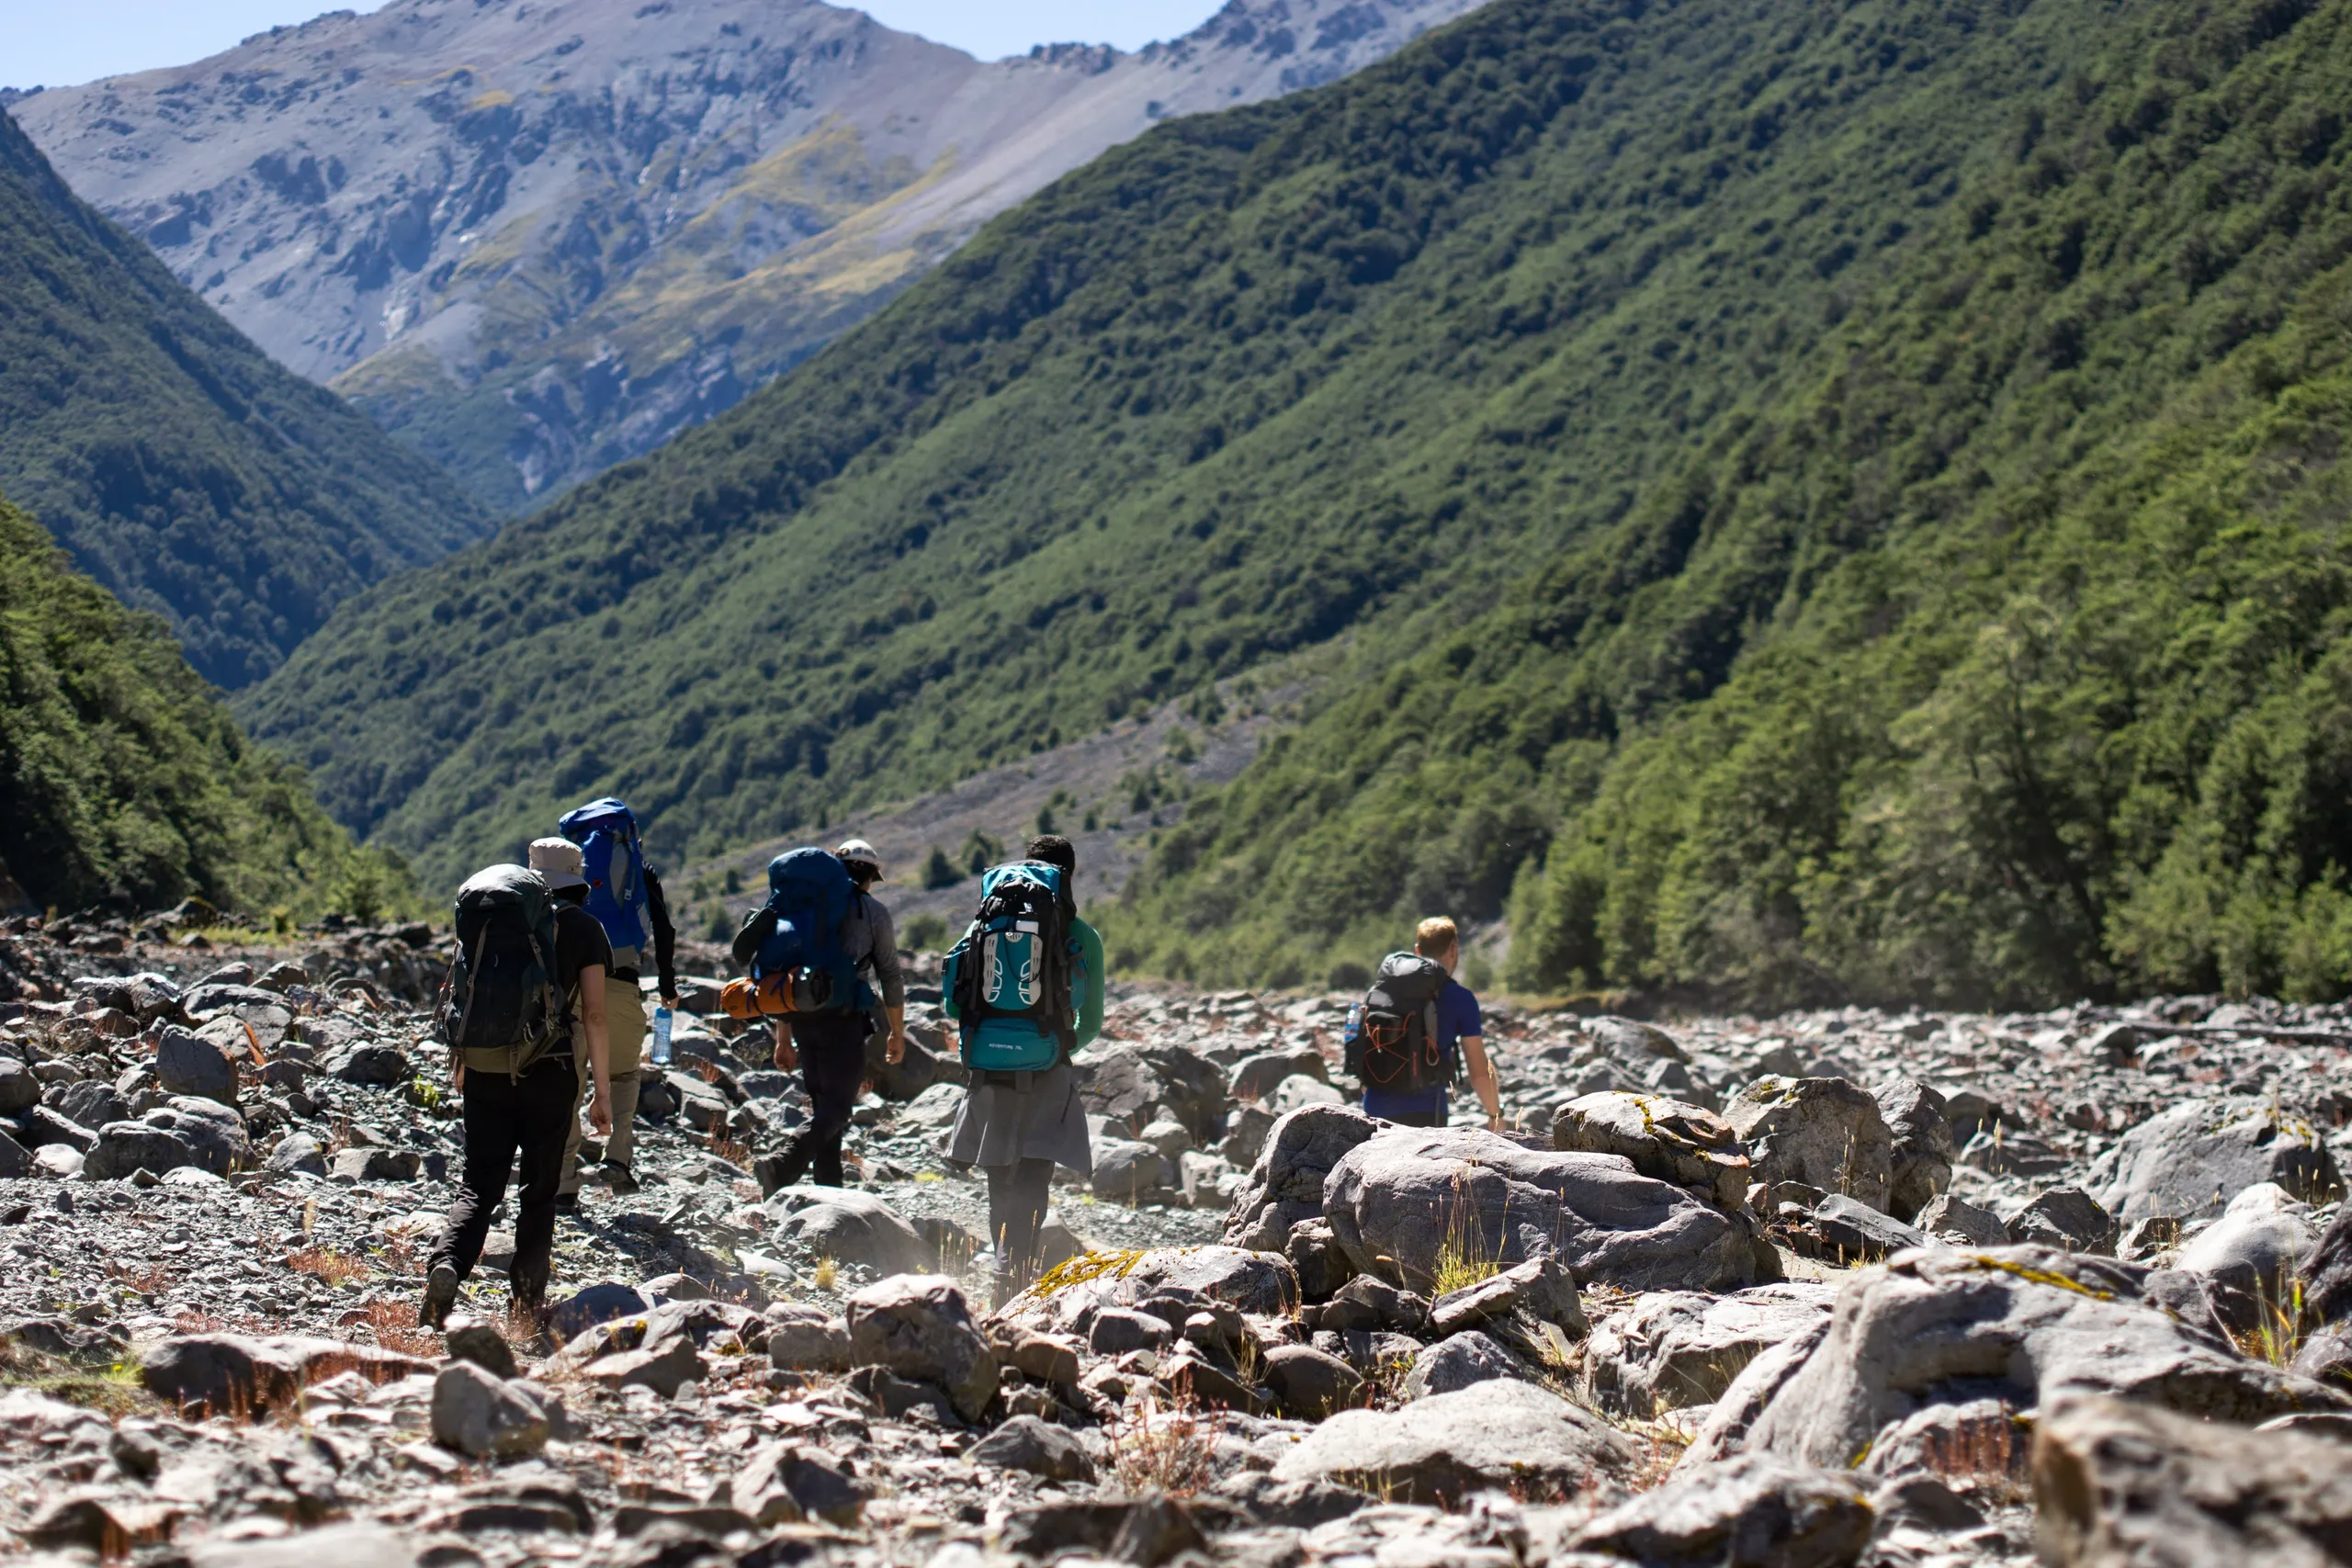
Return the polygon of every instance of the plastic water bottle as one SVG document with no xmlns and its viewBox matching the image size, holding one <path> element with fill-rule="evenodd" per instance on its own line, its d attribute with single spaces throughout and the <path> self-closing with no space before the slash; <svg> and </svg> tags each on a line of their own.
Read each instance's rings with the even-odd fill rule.
<svg viewBox="0 0 2352 1568">
<path fill-rule="evenodd" d="M 653 1040 L 651 1062 L 658 1066 L 666 1066 L 673 1061 L 673 1048 L 672 1044 L 673 1018 L 673 1010 L 666 1006 L 657 1006 L 653 1012 L 652 1030 Z"/>
<path fill-rule="evenodd" d="M 1351 1006 L 1342 1037 L 1343 1043 L 1352 1042 L 1359 1033 L 1363 1009 L 1363 1003 L 1360 1001 Z"/>
</svg>

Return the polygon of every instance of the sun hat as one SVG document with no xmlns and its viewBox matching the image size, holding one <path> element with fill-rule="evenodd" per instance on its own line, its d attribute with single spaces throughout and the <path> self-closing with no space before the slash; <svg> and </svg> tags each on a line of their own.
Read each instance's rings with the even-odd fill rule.
<svg viewBox="0 0 2352 1568">
<path fill-rule="evenodd" d="M 582 853 L 578 846 L 562 838 L 544 838 L 532 841 L 528 852 L 528 866 L 542 876 L 552 891 L 588 886 L 583 872 Z"/>
</svg>

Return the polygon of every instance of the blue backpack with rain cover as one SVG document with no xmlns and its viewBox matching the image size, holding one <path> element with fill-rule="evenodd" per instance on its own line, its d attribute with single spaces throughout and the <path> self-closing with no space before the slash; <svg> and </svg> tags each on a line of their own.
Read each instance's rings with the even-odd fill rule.
<svg viewBox="0 0 2352 1568">
<path fill-rule="evenodd" d="M 863 1010 L 875 1005 L 843 942 L 843 929 L 857 905 L 858 890 L 845 865 L 830 852 L 806 847 L 777 857 L 769 867 L 770 895 L 766 909 L 775 916 L 775 928 L 761 944 L 751 966 L 752 979 L 763 990 L 775 990 L 783 1005 L 763 1010 L 772 1012 L 810 1013 Z"/>
<path fill-rule="evenodd" d="M 1075 912 L 1062 868 L 1036 861 L 995 866 L 983 874 L 980 902 L 975 919 L 948 960 L 947 988 L 956 1003 L 963 1064 L 976 1070 L 1004 1072 L 1039 1071 L 1052 1066 L 1075 1048 L 1076 1023 L 1073 996 Z"/>
<path fill-rule="evenodd" d="M 620 799 L 609 797 L 594 801 L 564 816 L 558 824 L 561 836 L 582 850 L 583 874 L 590 886 L 584 906 L 605 930 L 616 956 L 626 952 L 641 954 L 649 940 L 644 916 L 649 898 L 644 861 L 638 826 L 628 807 Z"/>
</svg>

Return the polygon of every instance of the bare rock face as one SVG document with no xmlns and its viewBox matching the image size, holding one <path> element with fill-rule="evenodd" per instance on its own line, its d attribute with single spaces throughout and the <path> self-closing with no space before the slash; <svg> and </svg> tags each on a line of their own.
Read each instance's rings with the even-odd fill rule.
<svg viewBox="0 0 2352 1568">
<path fill-rule="evenodd" d="M 1660 1096 L 1607 1090 L 1573 1100 L 1555 1112 L 1551 1137 L 1554 1149 L 1623 1156 L 1645 1176 L 1712 1192 L 1718 1206 L 1729 1211 L 1743 1210 L 1753 1172 L 1749 1158 L 1731 1125 L 1708 1110 Z"/>
<path fill-rule="evenodd" d="M 2090 1397 L 2064 1400 L 2042 1411 L 2032 1460 L 2040 1559 L 2053 1568 L 2152 1568 L 2174 1564 L 2327 1564 L 2345 1562 L 2344 1542 L 2352 1536 L 2352 1471 L 2342 1441 L 2286 1431 L 2252 1432 L 2118 1399 Z"/>
<path fill-rule="evenodd" d="M 1478 1489 L 1507 1488 L 1530 1498 L 1572 1495 L 1590 1485 L 1611 1486 L 1638 1461 L 1636 1446 L 1604 1422 L 1532 1383 L 1505 1379 L 1422 1399 L 1396 1412 L 1346 1410 L 1319 1425 L 1277 1462 L 1272 1472 L 1276 1482 L 1330 1480 L 1378 1491 L 1397 1501 L 1450 1504 Z"/>
<path fill-rule="evenodd" d="M 1827 1322 L 1838 1288 L 1821 1283 L 1790 1282 L 1762 1285 L 1720 1296 L 1684 1292 L 1656 1292 L 1639 1298 L 1631 1311 L 1608 1320 L 1592 1335 L 1585 1354 L 1586 1385 L 1592 1398 L 1603 1407 L 1647 1419 L 1668 1410 L 1715 1404 L 1758 1356 Z"/>
<path fill-rule="evenodd" d="M 778 1216 L 777 1237 L 799 1241 L 820 1256 L 865 1267 L 885 1275 L 921 1272 L 939 1266 L 937 1251 L 927 1247 L 911 1224 L 878 1198 L 854 1190 L 794 1188 L 779 1191 L 763 1206 Z"/>
<path fill-rule="evenodd" d="M 1793 1181 L 1855 1199 L 1883 1212 L 1891 1212 L 1894 1139 L 1873 1096 L 1843 1078 L 1767 1077 L 1747 1084 L 1725 1107 L 1724 1119 L 1747 1146 L 1758 1180 L 1770 1183 Z"/>
<path fill-rule="evenodd" d="M 2162 1216 L 2184 1220 L 2218 1215 L 2238 1193 L 2259 1183 L 2271 1182 L 2304 1201 L 2324 1201 L 2344 1190 L 2335 1160 L 2316 1126 L 2264 1100 L 2237 1099 L 2184 1101 L 2132 1128 L 2111 1153 L 2110 1180 L 2092 1196 L 2122 1222 Z"/>
<path fill-rule="evenodd" d="M 1904 1222 L 1915 1222 L 1921 1210 L 1951 1186 L 1955 1149 L 1943 1095 L 1927 1085 L 1907 1077 L 1880 1088 L 1875 1096 L 1883 1120 L 1894 1136 L 1888 1212 Z"/>
<path fill-rule="evenodd" d="M 2147 1270 L 2035 1246 L 1973 1253 L 1918 1252 L 1861 1275 L 1843 1289 L 1824 1340 L 1771 1395 L 1745 1434 L 1747 1449 L 1809 1464 L 1845 1466 L 1875 1443 L 1883 1430 L 1929 1405 L 1994 1396 L 2023 1410 L 2071 1393 L 2115 1395 L 2213 1419 L 2250 1422 L 2296 1410 L 2352 1408 L 2352 1401 L 2306 1380 L 2243 1357 L 2224 1342 L 2199 1335 L 2146 1297 Z"/>
<path fill-rule="evenodd" d="M 994 1352 L 976 1327 L 963 1293 L 951 1280 L 939 1276 L 904 1275 L 884 1280 L 850 1296 L 845 1309 L 853 1355 L 860 1364 L 880 1366 L 902 1377 L 936 1384 L 946 1391 L 960 1416 L 975 1420 L 997 1394 L 1001 1371 Z"/>
<path fill-rule="evenodd" d="M 1747 1230 L 1730 1217 L 1678 1187 L 1636 1173 L 1631 1161 L 1617 1156 L 1533 1151 L 1484 1130 L 1386 1128 L 1348 1152 L 1333 1168 L 1325 1187 L 1324 1208 L 1338 1244 L 1359 1271 L 1400 1279 L 1409 1289 L 1427 1290 L 1448 1247 L 1509 1266 L 1551 1251 L 1566 1264 L 1579 1282 L 1604 1282 L 1626 1289 L 1726 1289 L 1755 1281 L 1758 1264 Z"/>
<path fill-rule="evenodd" d="M 1322 1218 L 1324 1187 L 1333 1168 L 1348 1152 L 1372 1136 L 1381 1124 L 1357 1110 L 1342 1106 L 1306 1106 L 1278 1118 L 1267 1134 L 1245 1185 L 1237 1192 L 1227 1216 L 1225 1237 L 1228 1245 L 1261 1251 L 1283 1251 L 1295 1224 Z"/>
</svg>

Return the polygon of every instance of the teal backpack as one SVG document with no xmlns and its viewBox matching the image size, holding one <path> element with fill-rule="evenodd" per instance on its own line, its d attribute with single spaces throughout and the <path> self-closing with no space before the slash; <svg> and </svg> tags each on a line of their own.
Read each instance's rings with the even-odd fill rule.
<svg viewBox="0 0 2352 1568">
<path fill-rule="evenodd" d="M 961 1060 L 972 1070 L 1001 1072 L 1037 1071 L 1051 1067 L 1075 1048 L 1076 1025 L 1072 1003 L 1075 913 L 1061 868 L 1042 863 L 1023 862 L 992 867 L 982 875 L 980 905 L 972 923 L 947 961 L 961 1028 Z"/>
</svg>

